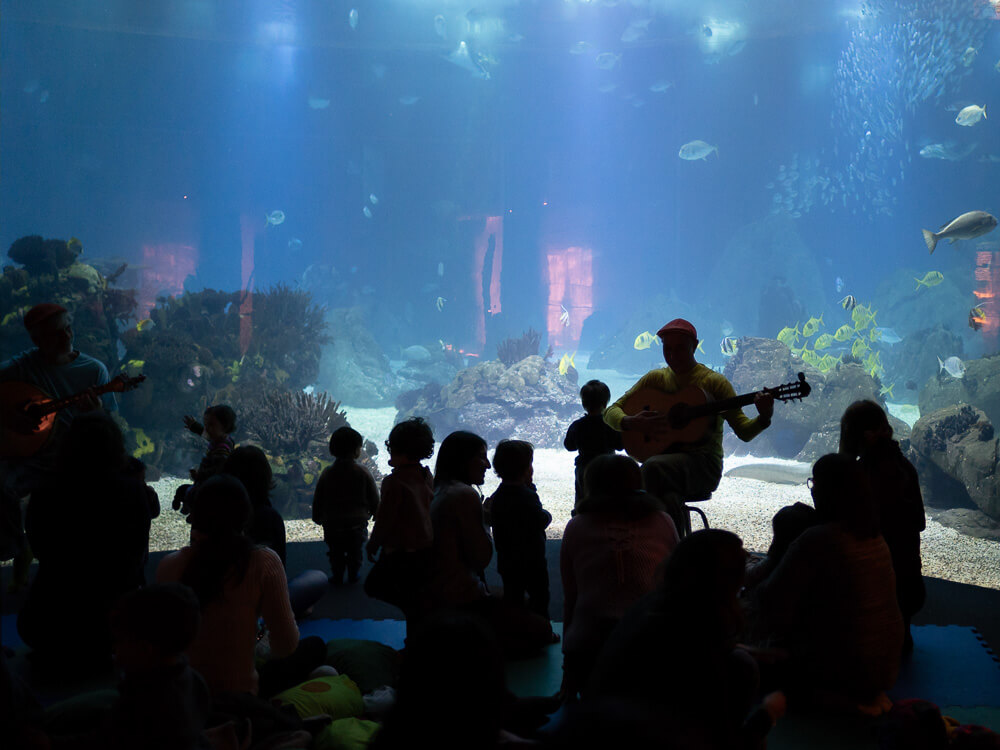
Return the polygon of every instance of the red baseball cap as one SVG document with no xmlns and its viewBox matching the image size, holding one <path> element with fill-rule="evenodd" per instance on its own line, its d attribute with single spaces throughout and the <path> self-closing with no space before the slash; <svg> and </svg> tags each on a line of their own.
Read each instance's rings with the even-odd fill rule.
<svg viewBox="0 0 1000 750">
<path fill-rule="evenodd" d="M 695 327 L 689 321 L 679 318 L 671 321 L 664 325 L 656 334 L 662 339 L 665 333 L 674 332 L 678 332 L 688 335 L 697 341 L 698 337 Z"/>
<path fill-rule="evenodd" d="M 32 307 L 24 316 L 23 321 L 24 326 L 29 332 L 47 319 L 59 314 L 66 313 L 67 309 L 59 305 L 52 303 L 42 303 Z"/>
</svg>

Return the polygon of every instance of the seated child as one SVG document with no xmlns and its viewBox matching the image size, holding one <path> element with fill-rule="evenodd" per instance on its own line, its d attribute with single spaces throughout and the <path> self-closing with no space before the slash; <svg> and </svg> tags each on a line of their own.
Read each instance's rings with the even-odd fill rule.
<svg viewBox="0 0 1000 750">
<path fill-rule="evenodd" d="M 334 464 L 325 469 L 317 482 L 313 500 L 312 520 L 323 527 L 331 569 L 330 583 L 341 586 L 346 569 L 348 585 L 358 582 L 362 562 L 362 549 L 368 538 L 367 523 L 376 513 L 379 501 L 378 489 L 370 472 L 356 461 L 362 453 L 363 441 L 361 434 L 346 425 L 336 430 L 330 437 L 329 450 L 336 460 Z"/>
<path fill-rule="evenodd" d="M 381 487 L 381 498 L 375 517 L 375 523 L 366 548 L 369 560 L 375 562 L 380 549 L 381 555 L 365 583 L 366 593 L 400 607 L 409 621 L 420 609 L 422 591 L 430 577 L 433 554 L 433 529 L 430 516 L 430 507 L 433 496 L 432 475 L 420 462 L 433 456 L 434 437 L 430 427 L 422 418 L 414 417 L 394 426 L 386 442 L 392 472 L 384 478 Z"/>
<path fill-rule="evenodd" d="M 549 585 L 545 551 L 546 539 L 545 530 L 553 520 L 551 514 L 544 510 L 533 484 L 533 446 L 528 442 L 517 440 L 502 440 L 497 445 L 493 460 L 494 470 L 502 481 L 499 487 L 487 500 L 485 505 L 492 528 L 497 555 L 497 567 L 502 579 L 504 601 L 518 606 L 524 606 L 527 594 L 527 609 L 549 620 Z"/>
<path fill-rule="evenodd" d="M 179 510 L 187 516 L 190 510 L 186 502 L 190 490 L 199 483 L 216 474 L 221 473 L 226 460 L 235 448 L 235 444 L 230 435 L 236 428 L 236 415 L 233 409 L 226 405 L 212 405 L 205 410 L 203 415 L 204 425 L 188 415 L 184 415 L 185 426 L 192 432 L 205 438 L 208 442 L 206 453 L 197 468 L 192 468 L 189 473 L 196 485 L 182 485 L 176 490 L 172 505 L 173 510 Z"/>
<path fill-rule="evenodd" d="M 597 380 L 590 380 L 580 389 L 581 401 L 587 415 L 574 421 L 567 431 L 564 441 L 565 448 L 570 451 L 580 451 L 575 461 L 576 469 L 574 515 L 583 495 L 583 478 L 586 467 L 596 456 L 613 453 L 623 448 L 621 433 L 615 430 L 605 423 L 603 416 L 611 397 L 610 390 L 606 384 Z"/>
<path fill-rule="evenodd" d="M 125 594 L 111 613 L 111 624 L 114 641 L 114 660 L 120 675 L 119 698 L 111 712 L 109 747 L 161 748 L 173 750 L 210 747 L 204 732 L 211 710 L 211 700 L 208 688 L 202 676 L 190 667 L 184 652 L 195 638 L 200 622 L 199 604 L 190 588 L 178 583 L 159 583 Z"/>
</svg>

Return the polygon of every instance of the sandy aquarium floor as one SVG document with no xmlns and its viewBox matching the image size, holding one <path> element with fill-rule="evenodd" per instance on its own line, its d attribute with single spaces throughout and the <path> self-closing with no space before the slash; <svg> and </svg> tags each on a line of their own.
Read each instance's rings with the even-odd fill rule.
<svg viewBox="0 0 1000 750">
<path fill-rule="evenodd" d="M 765 551 L 771 542 L 771 518 L 782 507 L 798 501 L 812 503 L 806 485 L 786 485 L 745 478 L 725 477 L 710 501 L 701 504 L 713 527 L 728 529 L 740 535 L 749 550 Z M 922 551 L 925 575 L 1000 590 L 1000 542 L 968 537 L 928 519 L 928 526 L 922 537 Z M 541 449 L 534 452 L 535 483 L 544 506 L 554 517 L 548 532 L 550 538 L 560 538 L 569 519 L 574 502 L 573 475 L 575 454 L 563 450 Z M 169 507 L 174 487 L 185 480 L 178 478 L 164 478 L 154 484 L 161 500 L 162 514 L 154 521 L 150 546 L 152 550 L 175 549 L 187 543 L 189 528 L 184 519 Z M 394 410 L 390 409 L 347 409 L 351 425 L 366 437 L 381 445 L 392 425 Z M 309 520 L 288 520 L 286 524 L 288 539 L 298 541 L 322 539 L 321 529 Z M 808 464 L 780 459 L 733 457 L 725 461 L 726 470 L 749 463 L 779 465 L 798 469 L 802 476 L 808 476 Z M 490 471 L 483 490 L 488 496 L 500 482 Z M 387 457 L 382 449 L 379 456 L 379 467 L 388 474 Z M 433 459 L 427 464 L 433 468 Z"/>
</svg>

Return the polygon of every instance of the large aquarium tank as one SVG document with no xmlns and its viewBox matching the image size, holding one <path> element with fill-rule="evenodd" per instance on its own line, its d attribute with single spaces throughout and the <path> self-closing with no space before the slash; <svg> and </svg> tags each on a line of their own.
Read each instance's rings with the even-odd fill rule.
<svg viewBox="0 0 1000 750">
<path fill-rule="evenodd" d="M 706 509 L 714 525 L 733 525 L 755 549 L 766 549 L 774 509 L 808 496 L 810 462 L 838 447 L 840 415 L 854 399 L 873 398 L 890 413 L 896 437 L 920 473 L 929 520 L 924 539 L 925 573 L 1000 588 L 1000 475 L 997 464 L 1000 417 L 1000 127 L 1000 2 L 981 0 L 285 0 L 80 3 L 75 0 L 3 0 L 0 4 L 0 347 L 4 358 L 30 346 L 21 318 L 30 305 L 51 300 L 72 309 L 78 349 L 104 360 L 112 374 L 147 377 L 139 388 L 117 396 L 130 447 L 160 483 L 186 476 L 205 449 L 181 421 L 215 403 L 229 403 L 238 411 L 237 440 L 265 448 L 276 476 L 275 499 L 295 539 L 322 536 L 308 519 L 313 486 L 330 459 L 326 444 L 332 430 L 348 422 L 366 437 L 365 460 L 377 474 L 388 470 L 383 442 L 393 422 L 415 415 L 429 420 L 439 441 L 454 429 L 472 429 L 487 439 L 523 438 L 536 445 L 536 479 L 558 535 L 573 503 L 573 455 L 561 445 L 568 425 L 582 413 L 578 388 L 590 378 L 607 382 L 615 400 L 646 371 L 664 365 L 655 331 L 678 316 L 697 326 L 700 361 L 727 374 L 739 394 L 807 378 L 809 397 L 777 406 L 772 427 L 746 445 L 726 434 L 727 476 Z M 185 525 L 171 510 L 156 523 Z"/>
</svg>

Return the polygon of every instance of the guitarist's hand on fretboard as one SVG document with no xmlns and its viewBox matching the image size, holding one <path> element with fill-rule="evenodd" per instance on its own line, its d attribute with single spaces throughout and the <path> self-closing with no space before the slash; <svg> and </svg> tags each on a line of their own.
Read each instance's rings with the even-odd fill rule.
<svg viewBox="0 0 1000 750">
<path fill-rule="evenodd" d="M 774 410 L 774 396 L 766 392 L 760 392 L 756 394 L 753 402 L 760 416 L 770 423 Z"/>
</svg>

